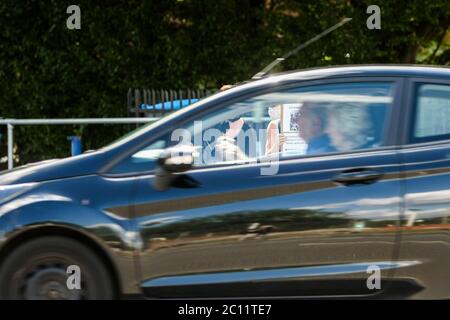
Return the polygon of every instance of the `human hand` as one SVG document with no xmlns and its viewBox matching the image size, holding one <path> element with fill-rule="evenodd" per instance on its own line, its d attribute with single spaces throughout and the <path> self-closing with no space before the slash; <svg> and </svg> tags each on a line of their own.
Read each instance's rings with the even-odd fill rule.
<svg viewBox="0 0 450 320">
<path fill-rule="evenodd" d="M 244 120 L 241 118 L 239 118 L 239 119 L 233 122 L 230 122 L 229 127 L 230 127 L 226 132 L 225 134 L 227 138 L 233 139 L 234 138 L 238 135 L 242 128 L 244 124 Z"/>
</svg>

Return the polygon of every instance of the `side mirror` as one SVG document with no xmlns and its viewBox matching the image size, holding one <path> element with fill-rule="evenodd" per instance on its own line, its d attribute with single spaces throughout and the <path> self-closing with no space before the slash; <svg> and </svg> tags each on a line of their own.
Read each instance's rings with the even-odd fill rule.
<svg viewBox="0 0 450 320">
<path fill-rule="evenodd" d="M 194 158 L 196 154 L 195 147 L 188 145 L 179 145 L 166 149 L 165 149 L 158 159 L 157 163 L 156 174 L 153 185 L 156 190 L 161 191 L 167 190 L 176 177 L 175 173 L 185 172 L 192 168 L 194 162 Z"/>
</svg>

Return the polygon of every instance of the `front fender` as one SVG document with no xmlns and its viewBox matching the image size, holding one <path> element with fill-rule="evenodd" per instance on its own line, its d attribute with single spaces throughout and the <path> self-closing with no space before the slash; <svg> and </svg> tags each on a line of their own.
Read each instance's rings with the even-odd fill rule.
<svg viewBox="0 0 450 320">
<path fill-rule="evenodd" d="M 9 238 L 10 234 L 12 234 L 13 233 L 15 229 L 15 225 L 11 215 L 0 215 L 0 251 L 2 247 L 3 248 Z"/>
<path fill-rule="evenodd" d="M 135 294 L 140 292 L 137 283 L 138 276 L 135 269 L 134 254 L 139 248 L 140 243 L 138 233 L 132 229 L 132 225 L 128 219 L 119 218 L 99 209 L 72 202 L 69 198 L 55 196 L 51 199 L 30 195 L 13 200 L 0 207 L 0 223 L 9 225 L 9 230 L 6 226 L 5 239 L 0 245 L 5 245 L 16 237 L 32 230 L 36 231 L 37 229 L 52 227 L 69 229 L 91 239 L 108 257 L 117 273 L 123 294 Z M 0 224 L 0 229 L 4 226 Z"/>
</svg>

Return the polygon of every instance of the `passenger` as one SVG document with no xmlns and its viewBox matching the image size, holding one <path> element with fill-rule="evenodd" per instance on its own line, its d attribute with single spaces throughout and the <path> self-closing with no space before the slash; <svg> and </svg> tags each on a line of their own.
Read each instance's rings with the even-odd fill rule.
<svg viewBox="0 0 450 320">
<path fill-rule="evenodd" d="M 282 134 L 280 134 L 280 121 L 281 111 L 282 105 L 273 105 L 275 106 L 270 106 L 268 112 L 271 119 L 266 129 L 267 139 L 265 150 L 265 154 L 267 155 L 280 152 L 285 141 L 286 141 L 286 137 Z"/>
<path fill-rule="evenodd" d="M 346 103 L 346 104 L 334 106 L 329 111 L 328 125 L 326 131 L 330 138 L 332 146 L 338 151 L 346 151 L 370 147 L 372 143 L 367 137 L 371 136 L 372 127 L 367 110 L 362 105 L 351 103 Z"/>
<path fill-rule="evenodd" d="M 326 127 L 326 121 L 327 113 L 325 107 L 315 104 L 305 101 L 296 117 L 299 127 L 299 136 L 304 140 L 307 145 L 306 154 L 315 154 L 335 151 L 335 147 L 332 147 L 330 139 L 328 135 L 325 131 Z"/>
</svg>

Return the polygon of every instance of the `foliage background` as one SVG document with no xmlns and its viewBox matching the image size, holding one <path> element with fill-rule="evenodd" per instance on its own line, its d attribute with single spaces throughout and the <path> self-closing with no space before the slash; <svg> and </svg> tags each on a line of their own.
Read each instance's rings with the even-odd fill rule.
<svg viewBox="0 0 450 320">
<path fill-rule="evenodd" d="M 350 23 L 289 59 L 276 71 L 328 65 L 372 63 L 416 63 L 450 65 L 450 0 L 413 0 L 409 1 L 387 0 L 370 1 L 360 0 L 174 0 L 145 0 L 73 1 L 1 0 L 0 8 L 0 117 L 8 118 L 126 117 L 126 94 L 129 88 L 189 88 L 193 89 L 214 88 L 248 79 L 272 60 L 346 17 L 354 18 Z M 62 157 L 70 155 L 70 146 L 66 137 L 75 133 L 82 135 L 85 149 L 98 148 L 126 132 L 129 127 L 120 125 L 96 126 L 20 126 L 15 129 L 18 163 L 25 163 L 52 157 Z M 81 7 L 81 30 L 67 30 L 66 25 L 66 7 L 75 3 Z M 375 3 L 381 7 L 381 30 L 366 29 L 367 7 Z M 0 155 L 3 169 L 6 161 L 6 129 L 1 127 Z"/>
</svg>

